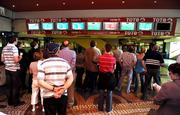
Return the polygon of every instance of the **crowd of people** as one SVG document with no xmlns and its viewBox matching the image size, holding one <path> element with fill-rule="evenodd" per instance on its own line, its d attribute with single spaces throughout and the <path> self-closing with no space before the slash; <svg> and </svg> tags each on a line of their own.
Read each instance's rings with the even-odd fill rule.
<svg viewBox="0 0 180 115">
<path fill-rule="evenodd" d="M 35 111 L 39 93 L 40 91 L 41 97 L 42 111 L 44 111 L 46 115 L 54 115 L 57 113 L 60 115 L 66 115 L 66 108 L 73 106 L 75 102 L 74 95 L 74 90 L 92 93 L 98 91 L 99 96 L 98 101 L 98 111 L 104 111 L 104 101 L 106 101 L 106 105 L 105 112 L 112 112 L 112 98 L 113 90 L 118 91 L 120 96 L 124 89 L 124 79 L 127 79 L 125 93 L 129 94 L 132 91 L 137 97 L 140 78 L 141 86 L 140 92 L 142 93 L 141 99 L 146 100 L 151 97 L 150 92 L 157 93 L 155 100 L 156 103 L 161 105 L 167 102 L 172 108 L 168 110 L 172 113 L 174 106 L 180 106 L 175 100 L 179 100 L 180 101 L 176 94 L 171 101 L 168 100 L 171 92 L 171 87 L 168 85 L 173 85 L 176 92 L 180 91 L 179 86 L 180 67 L 179 56 L 177 59 L 177 63 L 169 66 L 170 77 L 174 82 L 161 86 L 160 67 L 164 66 L 164 60 L 159 51 L 159 46 L 155 44 L 151 44 L 149 49 L 142 48 L 137 54 L 132 46 L 124 47 L 122 51 L 118 46 L 113 47 L 109 42 L 105 44 L 103 53 L 96 46 L 97 44 L 95 40 L 90 41 L 90 47 L 86 49 L 80 47 L 75 51 L 70 48 L 70 41 L 66 40 L 62 42 L 61 46 L 56 43 L 48 43 L 45 49 L 41 50 L 38 45 L 38 41 L 34 40 L 31 44 L 31 49 L 26 53 L 21 46 L 21 44 L 16 37 L 13 37 L 8 40 L 8 44 L 2 50 L 1 60 L 5 65 L 5 69 L 7 80 L 7 89 L 8 105 L 13 106 L 17 106 L 22 104 L 25 102 L 20 101 L 20 88 L 26 89 L 25 80 L 28 72 L 29 79 L 28 82 L 28 89 L 29 93 L 32 93 L 31 99 L 32 111 Z M 153 83 L 154 88 L 151 88 Z M 160 109 L 164 111 L 161 106 Z"/>
</svg>

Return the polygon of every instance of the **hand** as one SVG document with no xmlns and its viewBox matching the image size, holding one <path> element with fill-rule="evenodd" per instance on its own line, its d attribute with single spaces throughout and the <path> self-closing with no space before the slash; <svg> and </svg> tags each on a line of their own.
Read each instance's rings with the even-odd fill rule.
<svg viewBox="0 0 180 115">
<path fill-rule="evenodd" d="M 63 94 L 65 90 L 66 89 L 62 86 L 63 87 L 55 87 L 54 90 L 54 97 L 56 98 L 60 98 Z"/>
</svg>

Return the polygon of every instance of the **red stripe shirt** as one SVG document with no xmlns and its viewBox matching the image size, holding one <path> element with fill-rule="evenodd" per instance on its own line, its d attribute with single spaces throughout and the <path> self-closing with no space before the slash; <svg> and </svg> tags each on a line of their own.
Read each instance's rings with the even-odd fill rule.
<svg viewBox="0 0 180 115">
<path fill-rule="evenodd" d="M 102 72 L 113 72 L 114 70 L 115 65 L 116 61 L 117 60 L 113 57 L 114 56 L 108 53 L 105 53 L 99 57 L 99 71 Z"/>
</svg>

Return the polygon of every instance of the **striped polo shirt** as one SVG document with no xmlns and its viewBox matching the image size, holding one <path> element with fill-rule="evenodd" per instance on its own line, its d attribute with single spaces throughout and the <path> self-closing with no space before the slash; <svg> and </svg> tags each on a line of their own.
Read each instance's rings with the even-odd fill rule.
<svg viewBox="0 0 180 115">
<path fill-rule="evenodd" d="M 112 74 L 115 68 L 114 67 L 116 63 L 116 59 L 113 57 L 114 56 L 108 53 L 105 53 L 99 57 L 99 71 L 102 72 L 112 72 Z"/>
<path fill-rule="evenodd" d="M 57 57 L 51 57 L 49 58 L 44 60 L 39 64 L 38 65 L 38 73 L 37 77 L 39 80 L 43 80 L 48 83 L 48 84 L 57 86 L 61 86 L 65 84 L 66 80 L 69 76 L 72 76 L 72 71 L 70 66 L 67 61 L 61 58 Z M 54 92 L 47 89 L 44 89 L 43 93 L 43 97 L 45 98 L 49 97 L 53 97 L 54 93 Z M 65 95 L 67 95 L 67 89 L 64 94 Z"/>
<path fill-rule="evenodd" d="M 159 69 L 161 64 L 164 63 L 164 60 L 162 56 L 159 52 L 155 51 L 150 51 L 152 52 L 147 52 L 144 57 L 143 59 L 145 62 L 147 68 L 155 69 Z"/>
<path fill-rule="evenodd" d="M 18 48 L 13 44 L 8 44 L 3 48 L 2 53 L 2 58 L 4 59 L 5 69 L 11 71 L 16 71 L 20 69 L 20 64 L 15 62 L 14 58 L 15 56 L 19 56 L 18 52 Z"/>
</svg>

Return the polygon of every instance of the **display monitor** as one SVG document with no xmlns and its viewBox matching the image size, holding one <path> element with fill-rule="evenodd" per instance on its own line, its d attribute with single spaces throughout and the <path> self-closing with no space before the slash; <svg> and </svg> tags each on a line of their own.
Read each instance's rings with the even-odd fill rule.
<svg viewBox="0 0 180 115">
<path fill-rule="evenodd" d="M 106 30 L 118 30 L 118 22 L 104 22 L 103 25 L 103 29 Z"/>
<path fill-rule="evenodd" d="M 151 22 L 139 22 L 138 25 L 138 30 L 143 31 L 152 31 L 153 27 L 153 23 Z"/>
<path fill-rule="evenodd" d="M 120 25 L 120 30 L 125 31 L 131 31 L 135 30 L 135 22 L 121 22 Z"/>
<path fill-rule="evenodd" d="M 171 25 L 173 24 L 169 23 L 160 23 L 160 22 L 156 24 L 156 30 L 159 31 L 171 31 Z"/>
<path fill-rule="evenodd" d="M 84 30 L 85 28 L 85 23 L 83 22 L 72 22 L 72 26 L 71 24 L 72 30 Z"/>
<path fill-rule="evenodd" d="M 101 22 L 87 22 L 87 30 L 101 30 Z"/>
<path fill-rule="evenodd" d="M 39 30 L 40 29 L 39 24 L 40 23 L 29 23 L 27 24 L 28 26 L 28 30 Z"/>
<path fill-rule="evenodd" d="M 57 30 L 68 30 L 69 29 L 69 25 L 68 22 L 60 22 L 56 23 L 56 26 Z"/>
<path fill-rule="evenodd" d="M 53 30 L 54 29 L 54 25 L 53 22 L 43 22 L 42 25 L 42 30 Z"/>
</svg>

